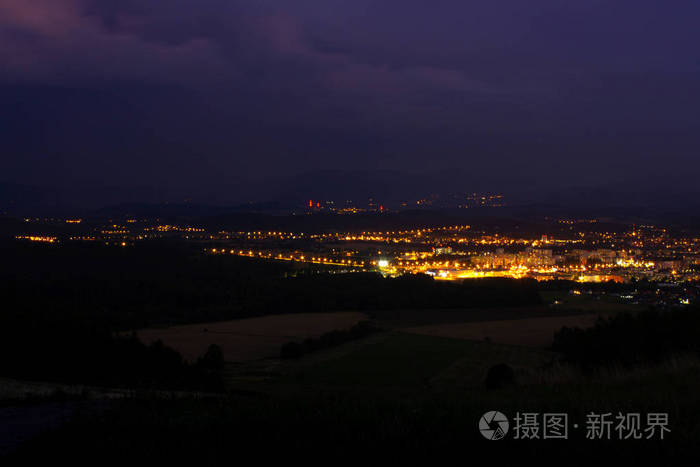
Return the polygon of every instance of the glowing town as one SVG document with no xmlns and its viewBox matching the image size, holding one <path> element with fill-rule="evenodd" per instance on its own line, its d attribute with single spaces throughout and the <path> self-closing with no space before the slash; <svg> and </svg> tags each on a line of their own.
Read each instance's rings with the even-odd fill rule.
<svg viewBox="0 0 700 467">
<path fill-rule="evenodd" d="M 57 244 L 68 242 L 94 242 L 126 248 L 150 239 L 176 237 L 198 245 L 205 254 L 234 255 L 265 259 L 331 266 L 338 272 L 364 271 L 373 270 L 392 276 L 410 273 L 424 273 L 440 280 L 452 280 L 487 277 L 529 277 L 541 280 L 561 279 L 589 282 L 641 280 L 679 282 L 698 280 L 700 276 L 700 238 L 650 225 L 607 224 L 595 219 L 550 219 L 535 226 L 515 224 L 507 228 L 500 225 L 457 225 L 390 230 L 340 231 L 334 228 L 316 232 L 280 230 L 241 230 L 231 231 L 202 226 L 165 224 L 157 221 L 130 219 L 119 222 L 85 224 L 78 219 L 25 219 L 26 226 L 42 226 L 45 233 L 32 232 L 16 236 L 17 240 Z M 67 227 L 62 233 L 50 228 L 56 225 Z"/>
</svg>

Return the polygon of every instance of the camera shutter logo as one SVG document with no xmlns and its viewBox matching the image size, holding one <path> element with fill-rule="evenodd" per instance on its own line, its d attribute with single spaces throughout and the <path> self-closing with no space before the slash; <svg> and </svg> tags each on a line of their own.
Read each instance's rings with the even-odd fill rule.
<svg viewBox="0 0 700 467">
<path fill-rule="evenodd" d="M 489 411 L 482 416 L 479 422 L 479 430 L 484 437 L 489 440 L 498 440 L 505 437 L 509 428 L 509 422 L 507 417 L 503 413 L 496 411 Z"/>
</svg>

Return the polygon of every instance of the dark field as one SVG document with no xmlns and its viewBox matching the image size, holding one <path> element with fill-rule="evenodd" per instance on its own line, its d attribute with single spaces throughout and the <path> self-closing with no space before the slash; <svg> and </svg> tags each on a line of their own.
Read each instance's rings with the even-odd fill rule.
<svg viewBox="0 0 700 467">
<path fill-rule="evenodd" d="M 546 352 L 523 352 L 514 347 L 405 334 L 389 334 L 341 352 L 338 348 L 332 357 L 297 364 L 264 381 L 230 382 L 230 393 L 214 399 L 178 399 L 144 396 L 112 403 L 112 411 L 80 414 L 69 424 L 26 443 L 8 459 L 44 459 L 44 454 L 67 455 L 79 463 L 109 453 L 112 460 L 128 460 L 136 452 L 142 461 L 163 462 L 195 461 L 206 464 L 217 464 L 235 452 L 237 457 L 252 456 L 260 462 L 306 459 L 312 452 L 316 460 L 338 459 L 336 463 L 359 462 L 369 465 L 386 465 L 387 461 L 414 464 L 468 455 L 469 460 L 483 462 L 494 456 L 493 444 L 479 436 L 476 422 L 485 411 L 496 409 L 512 417 L 517 412 L 564 412 L 581 428 L 572 431 L 569 440 L 504 440 L 498 446 L 498 465 L 522 465 L 522 457 L 543 456 L 543 465 L 590 465 L 604 458 L 606 462 L 631 462 L 641 465 L 687 465 L 688 460 L 699 459 L 697 440 L 700 433 L 696 415 L 700 407 L 695 390 L 700 382 L 700 368 L 697 363 L 675 368 L 661 366 L 641 372 L 619 373 L 613 378 L 600 379 L 528 380 L 523 375 L 518 387 L 489 391 L 483 389 L 483 378 L 491 362 L 510 361 L 522 375 L 533 371 L 553 356 Z M 590 412 L 668 412 L 673 424 L 665 441 L 586 441 L 583 427 L 586 414 Z"/>
<path fill-rule="evenodd" d="M 271 315 L 262 317 L 159 328 L 142 329 L 136 333 L 140 340 L 148 343 L 160 340 L 168 346 L 174 348 L 191 362 L 204 353 L 209 345 L 215 344 L 222 348 L 225 362 L 243 362 L 267 358 L 275 358 L 279 356 L 280 347 L 291 340 L 302 340 L 309 337 L 318 337 L 324 333 L 338 329 L 347 329 L 366 318 L 365 314 L 357 312 L 335 312 L 333 313 L 298 313 L 282 315 Z"/>
<path fill-rule="evenodd" d="M 589 314 L 587 312 L 572 308 L 554 309 L 549 306 L 498 307 L 485 309 L 481 308 L 467 309 L 412 309 L 388 310 L 376 310 L 371 313 L 371 317 L 381 326 L 393 329 L 397 329 L 427 325 L 480 322 L 485 321 L 505 321 L 531 318 L 564 316 Z"/>
</svg>

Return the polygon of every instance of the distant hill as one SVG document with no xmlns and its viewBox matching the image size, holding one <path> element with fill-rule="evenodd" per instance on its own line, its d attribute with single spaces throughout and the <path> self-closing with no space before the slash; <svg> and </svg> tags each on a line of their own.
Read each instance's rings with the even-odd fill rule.
<svg viewBox="0 0 700 467">
<path fill-rule="evenodd" d="M 340 208 L 348 200 L 358 207 L 366 207 L 371 197 L 377 203 L 396 211 L 404 201 L 413 208 L 417 199 L 435 195 L 438 200 L 430 209 L 445 211 L 458 204 L 452 196 L 472 193 L 504 195 L 505 206 L 494 210 L 478 208 L 452 212 L 448 215 L 462 219 L 476 216 L 508 218 L 576 217 L 607 218 L 632 222 L 660 222 L 700 224 L 700 189 L 695 186 L 669 180 L 634 180 L 596 186 L 576 186 L 573 177 L 571 186 L 563 188 L 521 180 L 499 178 L 498 173 L 474 173 L 464 169 L 437 169 L 430 172 L 420 173 L 391 170 L 321 170 L 285 176 L 246 180 L 245 186 L 232 183 L 231 192 L 246 192 L 249 200 L 210 197 L 204 198 L 164 198 L 156 187 L 36 186 L 0 181 L 0 214 L 33 217 L 74 216 L 102 218 L 211 218 L 244 213 L 264 213 L 278 216 L 303 211 L 303 204 L 310 199 L 321 202 L 335 201 Z M 228 192 L 225 187 L 214 187 L 213 191 Z M 353 222 L 361 223 L 362 216 L 355 216 Z M 558 180 L 559 187 L 565 182 Z"/>
<path fill-rule="evenodd" d="M 148 204 L 144 203 L 127 203 L 109 206 L 90 211 L 87 216 L 93 218 L 145 218 L 149 219 L 160 218 L 185 218 L 190 219 L 214 216 L 220 216 L 231 213 L 272 212 L 280 211 L 286 209 L 280 202 L 268 202 L 266 203 L 248 203 L 230 206 L 219 206 L 199 204 L 169 203 Z"/>
</svg>

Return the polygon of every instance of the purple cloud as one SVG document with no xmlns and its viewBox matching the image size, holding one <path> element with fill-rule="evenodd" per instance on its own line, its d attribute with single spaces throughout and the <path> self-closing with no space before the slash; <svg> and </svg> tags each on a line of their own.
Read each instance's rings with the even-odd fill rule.
<svg viewBox="0 0 700 467">
<path fill-rule="evenodd" d="M 17 172 L 32 170 L 32 161 L 56 151 L 55 160 L 90 162 L 95 151 L 134 155 L 134 163 L 156 153 L 143 178 L 160 176 L 166 153 L 170 170 L 182 177 L 201 170 L 203 180 L 211 172 L 253 171 L 272 166 L 281 172 L 328 164 L 343 167 L 361 161 L 369 167 L 401 163 L 418 169 L 429 160 L 451 165 L 498 169 L 502 163 L 543 174 L 554 164 L 570 170 L 582 159 L 604 163 L 617 153 L 621 159 L 614 173 L 623 175 L 631 160 L 653 160 L 659 153 L 683 162 L 700 149 L 700 121 L 696 109 L 700 105 L 699 54 L 700 31 L 694 23 L 700 12 L 697 1 L 638 0 L 570 2 L 551 0 L 434 1 L 383 0 L 0 0 L 0 90 L 16 102 L 4 122 L 14 125 L 14 137 L 3 142 L 0 151 L 25 154 L 27 164 L 17 162 Z M 84 136 L 86 126 L 96 137 Z M 519 154 L 528 153 L 527 165 Z"/>
</svg>

